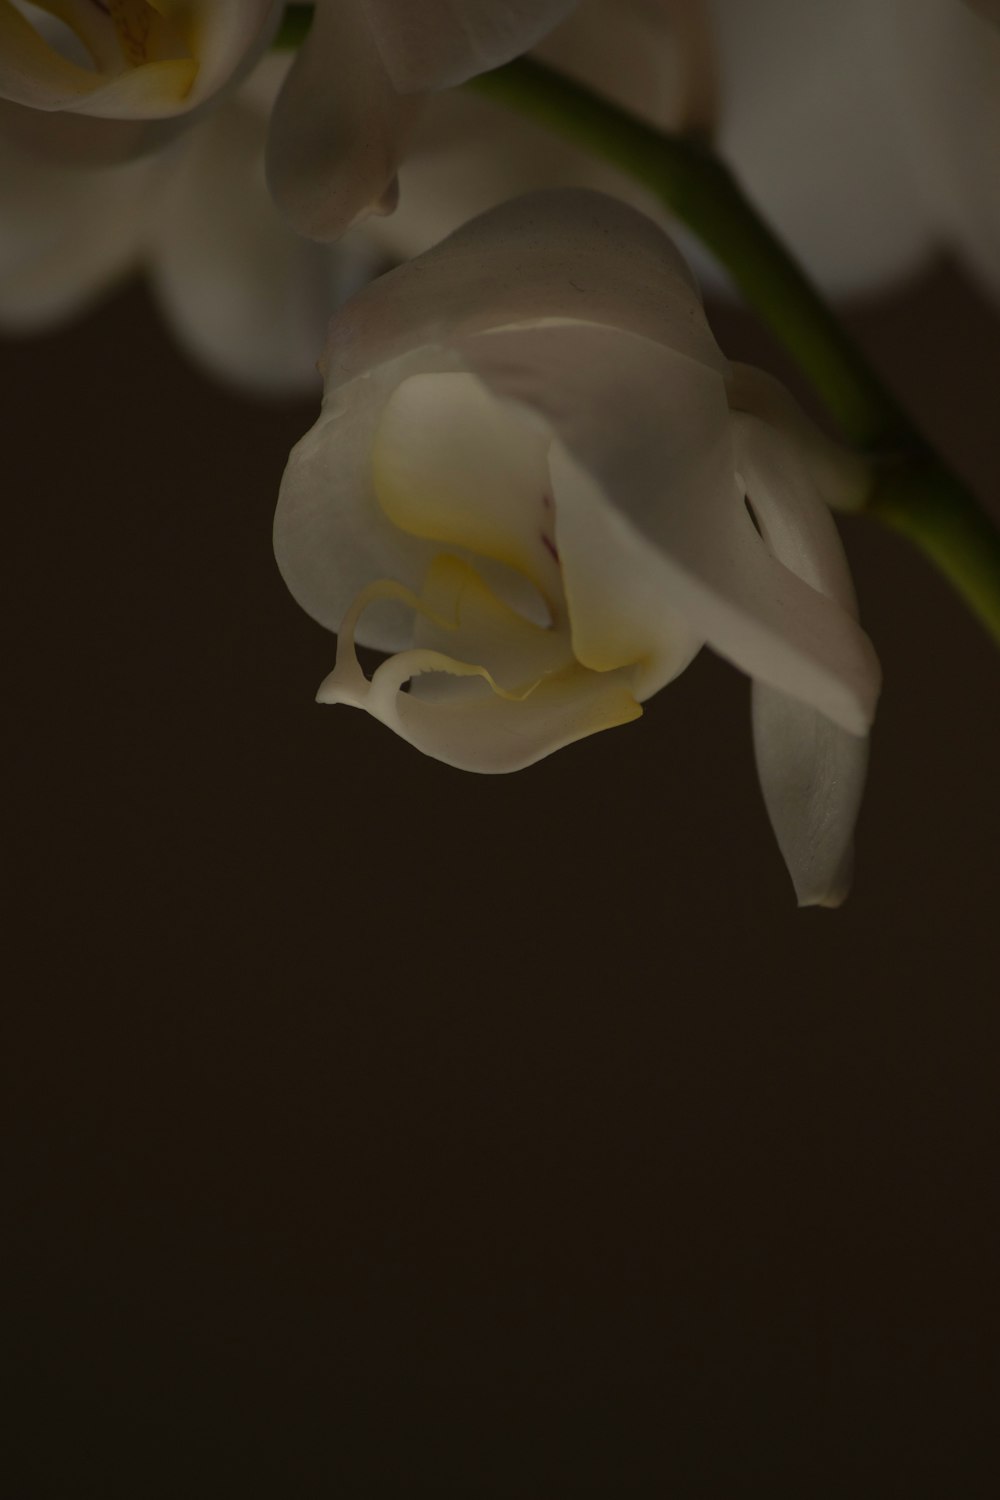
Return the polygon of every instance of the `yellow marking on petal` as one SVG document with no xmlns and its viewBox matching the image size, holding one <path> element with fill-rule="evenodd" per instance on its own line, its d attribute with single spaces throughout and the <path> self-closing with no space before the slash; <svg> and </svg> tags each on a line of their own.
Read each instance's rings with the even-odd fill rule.
<svg viewBox="0 0 1000 1500">
<path fill-rule="evenodd" d="M 547 532 L 551 522 L 546 507 L 551 507 L 545 438 L 529 431 L 466 374 L 412 376 L 401 384 L 386 403 L 372 446 L 372 474 L 376 499 L 389 520 L 407 534 L 461 548 L 498 562 L 529 579 L 551 606 L 561 594 L 556 553 Z M 471 476 L 462 466 L 468 464 L 468 447 L 483 438 L 482 462 Z M 440 412 L 448 410 L 451 428 L 440 423 Z M 424 444 L 424 418 L 429 425 L 430 439 Z M 457 457 L 457 468 L 448 460 Z"/>
</svg>

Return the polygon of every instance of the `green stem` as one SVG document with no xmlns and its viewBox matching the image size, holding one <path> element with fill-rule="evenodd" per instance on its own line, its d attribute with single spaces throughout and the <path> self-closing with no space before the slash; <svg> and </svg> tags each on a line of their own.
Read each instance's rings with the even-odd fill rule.
<svg viewBox="0 0 1000 1500">
<path fill-rule="evenodd" d="M 875 481 L 864 510 L 906 537 L 923 552 L 952 585 L 989 633 L 1000 643 L 1000 534 L 966 485 L 934 454 L 876 464 Z"/>
<path fill-rule="evenodd" d="M 712 253 L 811 381 L 848 440 L 867 452 L 893 454 L 877 464 L 877 478 L 864 509 L 910 539 L 933 561 L 1000 645 L 1000 534 L 963 482 L 936 456 L 798 263 L 760 217 L 729 170 L 702 140 L 666 134 L 551 68 L 530 58 L 522 58 L 470 81 L 469 88 L 512 107 L 610 163 L 651 191 Z"/>
</svg>

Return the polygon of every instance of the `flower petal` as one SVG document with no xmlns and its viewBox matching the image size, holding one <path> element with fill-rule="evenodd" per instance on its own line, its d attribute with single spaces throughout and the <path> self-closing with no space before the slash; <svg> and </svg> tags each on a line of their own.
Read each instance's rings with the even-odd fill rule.
<svg viewBox="0 0 1000 1500">
<path fill-rule="evenodd" d="M 849 892 L 853 862 L 853 832 L 865 783 L 869 744 L 868 737 L 848 733 L 812 708 L 756 681 L 751 699 L 755 758 L 768 815 L 800 905 L 839 906 Z"/>
<path fill-rule="evenodd" d="M 870 642 L 848 613 L 772 556 L 754 527 L 737 484 L 724 383 L 717 375 L 648 340 L 597 327 L 565 325 L 501 332 L 465 339 L 457 345 L 463 361 L 500 395 L 520 402 L 545 418 L 574 463 L 574 494 L 582 516 L 607 507 L 603 527 L 626 552 L 645 543 L 661 574 L 663 596 L 697 636 L 749 674 L 813 706 L 855 733 L 865 732 L 873 712 L 879 674 Z M 564 536 L 572 513 L 562 508 L 559 535 Z"/>
<path fill-rule="evenodd" d="M 270 394 L 318 391 L 316 357 L 319 337 L 333 309 L 377 271 L 376 250 L 358 235 L 335 247 L 321 246 L 296 236 L 277 211 L 267 190 L 262 166 L 267 116 L 241 94 L 223 103 L 184 144 L 184 154 L 161 205 L 150 249 L 150 269 L 155 291 L 177 335 L 197 359 L 231 383 Z"/>
<path fill-rule="evenodd" d="M 417 92 L 454 86 L 477 74 L 493 69 L 531 48 L 572 10 L 577 0 L 462 0 L 457 6 L 454 0 L 361 0 L 368 24 L 393 85 L 399 92 Z"/>
<path fill-rule="evenodd" d="M 758 773 L 769 817 L 801 905 L 839 906 L 850 886 L 854 827 L 864 786 L 868 760 L 868 738 L 834 723 L 812 705 L 799 702 L 757 681 L 753 690 L 753 734 Z M 737 413 L 733 419 L 737 462 L 765 542 L 783 564 L 853 617 L 857 613 L 854 590 L 835 522 L 816 492 L 806 461 L 782 434 L 754 417 Z M 872 692 L 878 692 L 878 666 L 871 653 Z"/>
<path fill-rule="evenodd" d="M 721 111 L 717 137 L 720 150 L 767 218 L 822 284 L 840 295 L 861 292 L 915 271 L 930 258 L 937 238 L 936 226 L 904 139 L 889 80 L 898 58 L 886 32 L 886 6 L 867 0 L 837 0 L 833 3 L 803 3 L 799 0 L 707 0 L 718 47 Z M 899 0 L 901 10 L 913 10 L 912 0 Z"/>
<path fill-rule="evenodd" d="M 332 240 L 368 214 L 391 207 L 395 200 L 395 173 L 405 131 L 418 110 L 418 101 L 400 95 L 391 82 L 362 8 L 355 0 L 327 0 L 317 5 L 310 32 L 298 54 L 274 110 L 268 144 L 267 166 L 269 185 L 279 207 L 298 231 L 315 239 Z"/>
<path fill-rule="evenodd" d="M 191 112 L 249 69 L 267 46 L 283 7 L 277 0 L 199 0 L 184 6 L 130 3 L 110 26 L 119 36 L 117 67 L 107 22 L 88 7 L 65 0 L 45 6 L 72 26 L 91 51 L 95 66 L 86 68 L 64 56 L 7 0 L 0 0 L 0 97 L 35 110 L 71 112 L 119 120 L 158 119 Z"/>
<path fill-rule="evenodd" d="M 572 319 L 636 332 L 724 375 L 730 367 L 711 334 L 694 280 L 681 255 L 658 227 L 637 211 L 609 197 L 579 188 L 536 192 L 509 201 L 474 219 L 415 261 L 397 268 L 357 296 L 330 325 L 322 365 L 329 389 L 423 345 L 439 347 L 469 333 L 530 321 Z"/>
</svg>

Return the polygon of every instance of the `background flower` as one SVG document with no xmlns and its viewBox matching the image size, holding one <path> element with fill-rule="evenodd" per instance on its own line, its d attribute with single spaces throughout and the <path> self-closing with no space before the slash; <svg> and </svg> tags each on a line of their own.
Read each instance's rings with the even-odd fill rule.
<svg viewBox="0 0 1000 1500">
<path fill-rule="evenodd" d="M 270 109 L 288 67 L 288 59 L 272 54 L 261 61 L 248 82 L 166 149 L 132 162 L 96 167 L 54 160 L 0 133 L 0 329 L 21 334 L 40 330 L 87 307 L 118 278 L 143 268 L 176 337 L 193 357 L 227 382 L 255 392 L 276 395 L 317 389 L 316 361 L 326 321 L 336 306 L 385 265 L 385 252 L 360 230 L 332 248 L 299 238 L 282 219 L 268 193 L 264 175 L 264 146 Z"/>
<path fill-rule="evenodd" d="M 417 117 L 425 92 L 450 87 L 526 51 L 571 10 L 576 0 L 467 0 L 459 7 L 442 0 L 319 0 L 309 33 L 276 108 L 269 146 L 269 175 L 278 202 L 299 230 L 320 239 L 333 239 L 367 213 L 391 207 L 395 200 L 395 175 L 407 131 Z"/>
</svg>

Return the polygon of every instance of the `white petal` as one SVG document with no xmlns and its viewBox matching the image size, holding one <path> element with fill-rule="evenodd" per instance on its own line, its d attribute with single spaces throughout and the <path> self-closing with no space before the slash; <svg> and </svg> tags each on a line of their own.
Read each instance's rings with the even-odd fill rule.
<svg viewBox="0 0 1000 1500">
<path fill-rule="evenodd" d="M 755 758 L 769 818 L 793 882 L 799 905 L 839 906 L 849 891 L 853 861 L 853 831 L 862 796 L 867 768 L 869 740 L 840 728 L 813 709 L 757 682 L 753 684 L 752 716 Z"/>
<path fill-rule="evenodd" d="M 812 0 L 708 0 L 718 47 L 721 111 L 717 143 L 755 203 L 823 285 L 840 294 L 862 292 L 915 271 L 930 257 L 936 238 L 935 225 L 903 138 L 889 80 L 897 59 L 884 34 L 885 5 L 866 0 Z M 902 9 L 911 10 L 911 0 L 902 0 Z"/>
<path fill-rule="evenodd" d="M 390 521 L 375 495 L 372 458 L 376 431 L 388 396 L 410 374 L 458 368 L 455 355 L 435 359 L 425 350 L 420 350 L 361 379 L 339 388 L 325 398 L 320 418 L 292 451 L 282 479 L 274 526 L 274 546 L 279 569 L 296 601 L 326 628 L 336 631 L 352 600 L 374 579 L 390 577 L 416 591 L 440 547 L 436 543 L 404 533 Z M 364 614 L 362 642 L 383 650 L 398 650 L 412 642 L 411 616 L 391 603 L 377 604 Z"/>
<path fill-rule="evenodd" d="M 452 87 L 479 73 L 492 69 L 527 51 L 571 11 L 576 0 L 463 0 L 457 5 L 454 0 L 361 0 L 368 23 L 393 84 L 401 93 Z"/>
<path fill-rule="evenodd" d="M 758 681 L 753 691 L 753 727 L 757 768 L 769 816 L 801 904 L 840 905 L 850 885 L 853 832 L 864 786 L 868 757 L 868 739 L 833 723 L 813 706 L 796 701 Z M 738 414 L 733 417 L 737 462 L 765 541 L 781 562 L 852 615 L 857 613 L 853 586 L 834 520 L 817 494 L 807 465 L 785 436 L 754 417 Z M 878 690 L 878 666 L 872 651 L 870 668 L 872 693 Z"/>
<path fill-rule="evenodd" d="M 89 44 L 95 59 L 94 67 L 81 66 L 50 45 L 8 0 L 0 0 L 0 97 L 35 110 L 71 112 L 119 120 L 153 120 L 191 112 L 248 69 L 266 47 L 283 8 L 276 0 L 203 0 L 179 9 L 136 4 L 128 25 L 122 26 L 118 65 L 113 67 L 114 49 L 108 45 L 107 26 L 86 7 L 65 1 L 56 8 Z M 141 41 L 132 49 L 128 41 L 141 30 Z"/>
<path fill-rule="evenodd" d="M 480 330 L 544 319 L 574 319 L 634 331 L 724 375 L 729 367 L 710 331 L 693 278 L 677 249 L 652 222 L 626 205 L 591 191 L 571 189 L 530 194 L 503 204 L 468 223 L 416 261 L 395 269 L 361 294 L 331 323 L 322 364 L 329 389 L 424 345 L 439 346 Z"/>
<path fill-rule="evenodd" d="M 753 526 L 737 484 L 724 382 L 715 373 L 644 339 L 603 328 L 564 326 L 496 333 L 462 340 L 458 346 L 464 361 L 497 393 L 543 415 L 575 463 L 575 493 L 610 508 L 605 525 L 625 550 L 643 542 L 657 554 L 665 598 L 695 634 L 750 675 L 818 708 L 846 728 L 863 733 L 871 720 L 878 683 L 871 644 L 850 615 L 772 556 Z"/>
<path fill-rule="evenodd" d="M 334 240 L 359 219 L 394 202 L 394 180 L 404 132 L 419 106 L 418 101 L 402 97 L 392 85 L 360 5 L 329 0 L 317 6 L 309 35 L 300 50 L 275 107 L 268 145 L 268 180 L 278 206 L 299 232 L 317 239 Z"/>
<path fill-rule="evenodd" d="M 4 213 L 0 223 L 0 327 L 13 332 L 34 330 L 53 324 L 84 307 L 110 284 L 137 264 L 146 238 L 147 218 L 163 180 L 164 162 L 144 161 L 97 171 L 75 169 L 40 160 L 0 134 L 0 179 L 3 183 Z"/>
<path fill-rule="evenodd" d="M 249 103 L 238 98 L 225 104 L 185 142 L 185 158 L 163 201 L 151 247 L 150 268 L 157 295 L 178 336 L 196 358 L 230 382 L 270 394 L 319 391 L 316 359 L 330 312 L 376 272 L 375 250 L 360 237 L 352 237 L 334 249 L 300 239 L 285 223 L 272 202 L 264 180 L 263 157 L 266 121 Z"/>
</svg>

